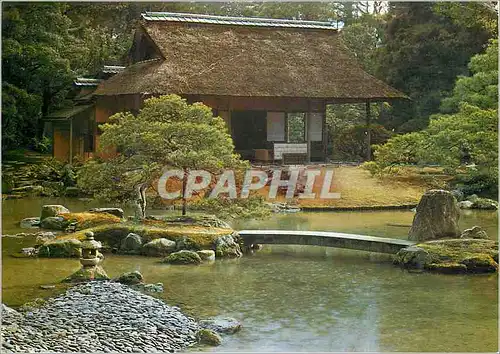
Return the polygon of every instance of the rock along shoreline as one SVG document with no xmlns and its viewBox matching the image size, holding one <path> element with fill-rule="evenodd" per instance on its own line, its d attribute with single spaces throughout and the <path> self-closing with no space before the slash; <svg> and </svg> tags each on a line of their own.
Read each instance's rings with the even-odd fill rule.
<svg viewBox="0 0 500 354">
<path fill-rule="evenodd" d="M 158 352 L 174 352 L 198 343 L 197 335 L 201 327 L 194 319 L 181 313 L 179 308 L 169 306 L 161 300 L 145 294 L 119 283 L 105 281 L 95 282 L 74 286 L 58 297 L 49 299 L 44 305 L 29 312 L 21 313 L 2 305 L 2 352 Z"/>
</svg>

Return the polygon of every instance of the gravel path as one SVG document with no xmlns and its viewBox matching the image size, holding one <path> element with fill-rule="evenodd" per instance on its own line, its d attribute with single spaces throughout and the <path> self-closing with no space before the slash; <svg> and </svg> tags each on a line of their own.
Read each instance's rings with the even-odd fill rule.
<svg viewBox="0 0 500 354">
<path fill-rule="evenodd" d="M 82 285 L 75 286 L 59 297 L 48 300 L 44 306 L 32 312 L 21 314 L 2 306 L 2 351 L 27 352 L 173 352 L 195 343 L 198 324 L 191 318 L 185 316 L 177 308 L 166 305 L 163 301 L 141 293 L 122 284 L 110 282 L 92 282 Z"/>
</svg>

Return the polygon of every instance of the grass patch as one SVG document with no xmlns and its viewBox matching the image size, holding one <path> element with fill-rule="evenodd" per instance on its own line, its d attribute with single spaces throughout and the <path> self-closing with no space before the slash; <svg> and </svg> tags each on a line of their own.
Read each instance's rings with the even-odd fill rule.
<svg viewBox="0 0 500 354">
<path fill-rule="evenodd" d="M 327 207 L 336 208 L 362 208 L 417 205 L 422 195 L 430 187 L 427 183 L 421 179 L 411 180 L 400 180 L 388 177 L 382 178 L 371 176 L 370 172 L 360 167 L 345 166 L 337 167 L 330 166 L 322 169 L 322 175 L 316 178 L 313 190 L 316 193 L 317 199 L 298 199 L 297 204 L 302 207 L 311 208 L 323 208 Z M 337 192 L 341 194 L 340 199 L 320 199 L 319 197 L 323 183 L 324 170 L 334 168 L 332 185 L 330 189 L 331 192 Z M 279 197 L 276 201 L 285 201 L 284 197 Z"/>
<path fill-rule="evenodd" d="M 98 213 L 83 212 L 79 213 L 65 213 L 57 215 L 62 217 L 69 222 L 78 222 L 77 229 L 81 230 L 93 227 L 100 225 L 116 223 L 120 223 L 121 219 L 114 215 L 106 213 Z"/>
<path fill-rule="evenodd" d="M 425 250 L 438 262 L 455 262 L 460 263 L 466 259 L 474 257 L 482 257 L 487 256 L 497 261 L 498 261 L 498 242 L 493 240 L 473 239 L 450 239 L 446 240 L 439 240 L 431 241 L 419 244 L 417 246 Z"/>
</svg>

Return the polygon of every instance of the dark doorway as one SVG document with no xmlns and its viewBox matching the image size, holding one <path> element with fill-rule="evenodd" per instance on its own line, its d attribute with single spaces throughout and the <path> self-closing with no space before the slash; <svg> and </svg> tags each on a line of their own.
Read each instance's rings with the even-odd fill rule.
<svg viewBox="0 0 500 354">
<path fill-rule="evenodd" d="M 235 146 L 235 150 L 245 159 L 253 159 L 255 149 L 263 149 L 268 148 L 267 135 L 267 123 L 266 119 L 267 115 L 267 111 L 233 111 L 231 114 L 231 123 L 233 139 Z"/>
</svg>

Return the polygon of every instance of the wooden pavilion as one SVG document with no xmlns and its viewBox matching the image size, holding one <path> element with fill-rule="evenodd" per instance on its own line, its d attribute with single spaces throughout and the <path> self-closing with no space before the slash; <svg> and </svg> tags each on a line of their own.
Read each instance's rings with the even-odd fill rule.
<svg viewBox="0 0 500 354">
<path fill-rule="evenodd" d="M 94 101 L 89 119 L 96 123 L 86 125 L 94 128 L 92 149 L 99 145 L 98 124 L 105 122 L 112 114 L 122 111 L 138 112 L 147 97 L 176 93 L 191 102 L 203 102 L 224 119 L 232 135 L 236 150 L 246 159 L 254 160 L 296 162 L 325 161 L 327 146 L 325 123 L 326 105 L 338 103 L 367 103 L 367 127 L 370 123 L 370 103 L 406 98 L 405 95 L 365 72 L 342 42 L 337 25 L 326 22 L 230 17 L 175 13 L 149 13 L 143 13 L 141 23 L 135 34 L 127 67 L 101 83 L 93 93 Z M 290 132 L 290 121 L 303 128 L 300 134 Z M 65 141 L 54 140 L 54 151 L 60 150 Z M 54 135 L 59 128 L 54 124 Z M 369 133 L 366 144 L 370 144 Z"/>
</svg>

